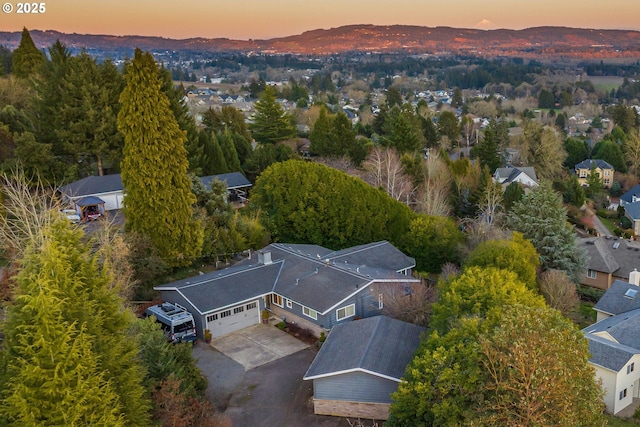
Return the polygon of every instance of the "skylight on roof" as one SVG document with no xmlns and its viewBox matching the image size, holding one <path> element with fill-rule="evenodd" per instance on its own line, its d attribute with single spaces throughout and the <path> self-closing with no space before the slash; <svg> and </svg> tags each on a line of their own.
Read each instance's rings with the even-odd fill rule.
<svg viewBox="0 0 640 427">
<path fill-rule="evenodd" d="M 638 291 L 639 290 L 633 289 L 629 289 L 625 292 L 624 296 L 631 299 L 634 299 Z"/>
</svg>

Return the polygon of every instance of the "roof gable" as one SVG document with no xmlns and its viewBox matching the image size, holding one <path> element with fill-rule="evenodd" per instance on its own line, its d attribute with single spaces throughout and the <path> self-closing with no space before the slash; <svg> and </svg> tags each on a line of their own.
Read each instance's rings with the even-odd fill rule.
<svg viewBox="0 0 640 427">
<path fill-rule="evenodd" d="M 624 202 L 630 203 L 634 202 L 634 195 L 636 198 L 640 198 L 640 184 L 638 184 L 625 193 L 620 197 L 620 199 L 626 201 Z"/>
<path fill-rule="evenodd" d="M 394 380 L 399 382 L 407 366 L 413 358 L 415 352 L 419 346 L 422 332 L 426 329 L 419 326 L 382 316 L 378 316 L 335 325 L 303 378 L 307 380 L 335 375 L 356 370 L 362 371 L 375 375 Z"/>
<path fill-rule="evenodd" d="M 640 291 L 638 294 L 635 298 L 626 297 L 625 295 L 629 289 L 636 290 L 640 290 L 638 286 L 618 280 L 613 282 L 611 286 L 594 306 L 594 310 L 600 311 L 612 315 L 618 315 L 622 313 L 626 313 L 640 308 Z"/>
<path fill-rule="evenodd" d="M 594 237 L 588 238 L 578 239 L 578 244 L 586 250 L 588 255 L 587 267 L 588 269 L 609 274 L 613 274 L 617 277 L 626 279 L 635 268 L 640 269 L 640 242 L 613 237 Z"/>
</svg>

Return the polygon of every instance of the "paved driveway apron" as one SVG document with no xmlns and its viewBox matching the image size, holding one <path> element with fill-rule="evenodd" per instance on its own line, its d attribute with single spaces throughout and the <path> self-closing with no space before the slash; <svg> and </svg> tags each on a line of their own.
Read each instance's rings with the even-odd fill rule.
<svg viewBox="0 0 640 427">
<path fill-rule="evenodd" d="M 214 348 L 230 358 L 244 366 L 246 371 L 271 362 L 309 347 L 308 345 L 273 326 L 258 324 L 213 340 L 211 344 Z"/>
</svg>

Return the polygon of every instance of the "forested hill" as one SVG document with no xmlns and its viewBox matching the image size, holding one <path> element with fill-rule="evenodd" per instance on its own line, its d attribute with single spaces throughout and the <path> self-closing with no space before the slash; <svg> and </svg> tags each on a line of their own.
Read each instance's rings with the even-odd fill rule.
<svg viewBox="0 0 640 427">
<path fill-rule="evenodd" d="M 601 58 L 613 58 L 617 57 L 640 58 L 640 32 L 627 30 L 602 30 L 559 27 L 539 27 L 520 30 L 482 30 L 445 27 L 351 25 L 337 28 L 315 30 L 287 37 L 264 40 L 243 40 L 195 38 L 179 40 L 158 37 L 67 34 L 54 31 L 31 30 L 31 36 L 38 47 L 42 48 L 50 46 L 58 39 L 73 50 L 126 51 L 136 47 L 152 51 L 167 50 L 218 51 L 250 51 L 270 53 L 325 54 L 348 52 L 393 52 L 402 51 L 410 53 L 451 53 L 490 56 Z M 0 32 L 0 44 L 15 50 L 20 40 L 20 32 Z"/>
</svg>

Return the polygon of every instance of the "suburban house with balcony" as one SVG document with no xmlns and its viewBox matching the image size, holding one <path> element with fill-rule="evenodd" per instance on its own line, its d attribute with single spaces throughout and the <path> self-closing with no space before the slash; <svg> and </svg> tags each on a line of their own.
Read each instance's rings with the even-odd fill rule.
<svg viewBox="0 0 640 427">
<path fill-rule="evenodd" d="M 609 288 L 614 281 L 619 280 L 628 282 L 630 273 L 636 269 L 640 268 L 640 242 L 614 237 L 602 237 L 582 238 L 578 240 L 578 245 L 585 249 L 588 255 L 585 274 L 581 276 L 580 282 L 582 285 L 589 286 L 605 290 Z"/>
<path fill-rule="evenodd" d="M 580 185 L 584 186 L 588 186 L 588 179 L 591 173 L 595 173 L 600 179 L 604 188 L 610 188 L 613 183 L 615 168 L 606 161 L 599 159 L 587 159 L 574 166 L 574 169 Z"/>
<path fill-rule="evenodd" d="M 594 367 L 596 378 L 600 382 L 604 392 L 604 401 L 607 411 L 612 414 L 618 414 L 640 398 L 640 285 L 640 271 L 631 272 L 630 283 L 615 281 L 594 307 L 598 315 L 596 323 L 582 330 L 589 343 L 589 349 L 591 356 L 589 363 Z"/>
<path fill-rule="evenodd" d="M 205 330 L 209 330 L 213 337 L 218 337 L 261 322 L 261 311 L 266 308 L 277 317 L 311 330 L 317 335 L 343 322 L 379 315 L 384 307 L 384 297 L 389 291 L 408 292 L 410 283 L 419 283 L 411 276 L 416 260 L 405 255 L 386 240 L 336 251 L 315 245 L 273 243 L 244 259 L 231 267 L 155 287 L 161 294 L 162 300 L 183 305 L 193 314 L 199 337 L 203 336 Z"/>
</svg>

